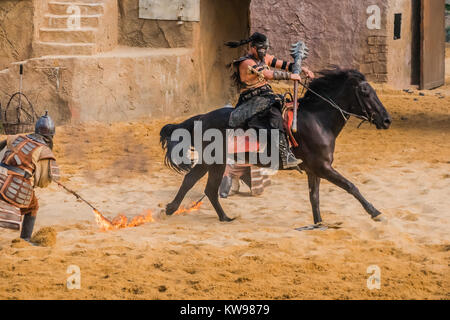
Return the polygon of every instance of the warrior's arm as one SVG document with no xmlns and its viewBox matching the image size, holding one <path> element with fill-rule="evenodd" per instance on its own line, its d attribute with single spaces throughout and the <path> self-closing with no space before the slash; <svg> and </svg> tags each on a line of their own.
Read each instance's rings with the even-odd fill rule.
<svg viewBox="0 0 450 320">
<path fill-rule="evenodd" d="M 59 169 L 56 163 L 55 157 L 50 149 L 46 147 L 42 147 L 40 151 L 33 154 L 32 162 L 35 166 L 34 179 L 34 187 L 46 188 L 53 180 L 59 180 Z"/>
<path fill-rule="evenodd" d="M 273 70 L 264 69 L 258 70 L 260 69 L 255 68 L 256 64 L 253 60 L 248 60 L 241 63 L 240 68 L 241 79 L 244 81 L 250 81 L 255 79 L 260 76 L 263 76 L 267 80 L 301 80 L 300 76 L 296 74 L 293 74 L 287 71 L 282 71 L 278 70 L 272 71 Z"/>
<path fill-rule="evenodd" d="M 278 59 L 271 55 L 266 55 L 265 60 L 266 64 L 271 67 L 274 68 L 292 72 L 293 64 L 293 63 L 281 60 L 282 59 Z"/>
<path fill-rule="evenodd" d="M 267 65 L 273 68 L 279 69 L 291 72 L 294 64 L 292 62 L 288 62 L 281 60 L 278 59 L 271 55 L 266 55 L 265 59 Z M 313 72 L 309 70 L 310 69 L 306 67 L 302 67 L 302 70 L 309 78 L 314 79 L 315 76 Z"/>
</svg>

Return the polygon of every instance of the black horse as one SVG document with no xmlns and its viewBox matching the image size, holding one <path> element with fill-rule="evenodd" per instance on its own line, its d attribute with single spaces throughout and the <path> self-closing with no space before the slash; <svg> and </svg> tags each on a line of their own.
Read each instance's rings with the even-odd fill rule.
<svg viewBox="0 0 450 320">
<path fill-rule="evenodd" d="M 299 143 L 299 147 L 293 150 L 296 157 L 303 160 L 301 167 L 307 173 L 309 186 L 310 199 L 315 224 L 322 222 L 319 205 L 319 187 L 321 179 L 325 179 L 347 191 L 357 199 L 374 220 L 382 213 L 366 200 L 355 186 L 332 167 L 336 139 L 351 115 L 362 117 L 367 119 L 379 129 L 388 129 L 391 124 L 391 118 L 378 97 L 375 91 L 366 80 L 365 76 L 358 71 L 335 68 L 320 72 L 321 77 L 311 82 L 310 89 L 299 102 L 298 123 L 298 132 L 293 135 Z M 224 135 L 228 125 L 228 121 L 233 108 L 223 108 L 204 114 L 193 117 L 177 125 L 171 124 L 164 126 L 160 133 L 160 139 L 163 147 L 166 151 L 166 164 L 177 171 L 188 171 L 180 188 L 174 200 L 166 206 L 166 214 L 171 215 L 177 210 L 188 191 L 207 173 L 209 174 L 205 191 L 205 195 L 209 198 L 219 217 L 220 221 L 229 221 L 233 220 L 226 215 L 219 202 L 218 191 L 225 169 L 226 164 L 197 164 L 192 167 L 174 162 L 171 157 L 173 148 L 178 144 L 180 140 L 172 141 L 171 136 L 175 129 L 185 129 L 192 133 L 194 129 L 194 122 L 200 121 L 204 130 L 211 128 L 219 129 Z"/>
</svg>

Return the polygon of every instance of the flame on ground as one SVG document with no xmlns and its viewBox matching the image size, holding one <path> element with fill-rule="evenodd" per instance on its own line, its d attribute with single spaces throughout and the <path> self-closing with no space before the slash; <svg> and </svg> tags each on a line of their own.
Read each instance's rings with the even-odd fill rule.
<svg viewBox="0 0 450 320">
<path fill-rule="evenodd" d="M 97 224 L 102 231 L 107 231 L 139 226 L 150 222 L 154 222 L 151 210 L 146 210 L 141 214 L 134 217 L 130 222 L 125 215 L 121 214 L 110 220 L 105 217 L 97 210 L 93 209 L 95 215 L 95 219 Z M 173 215 L 179 215 L 181 214 L 199 210 L 203 202 L 199 201 L 200 202 L 193 202 L 190 207 L 181 206 Z"/>
<path fill-rule="evenodd" d="M 199 201 L 200 202 L 196 202 L 192 203 L 190 207 L 186 208 L 184 206 L 180 206 L 180 207 L 176 212 L 175 210 L 174 215 L 179 215 L 184 213 L 188 213 L 190 212 L 199 210 L 203 202 Z"/>
<path fill-rule="evenodd" d="M 153 222 L 154 220 L 152 214 L 150 210 L 145 211 L 144 213 L 134 217 L 130 222 L 125 215 L 121 214 L 110 220 L 105 217 L 97 210 L 93 210 L 95 217 L 96 222 L 102 231 L 106 231 L 127 228 L 132 227 L 136 227 L 146 223 Z"/>
</svg>

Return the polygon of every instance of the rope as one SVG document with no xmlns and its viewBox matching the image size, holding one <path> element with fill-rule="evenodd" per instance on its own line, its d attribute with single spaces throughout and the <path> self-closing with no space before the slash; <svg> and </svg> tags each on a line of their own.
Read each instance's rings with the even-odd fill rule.
<svg viewBox="0 0 450 320">
<path fill-rule="evenodd" d="M 334 108 L 338 110 L 339 110 L 345 121 L 346 122 L 349 120 L 350 116 L 353 116 L 360 119 L 364 121 L 370 121 L 367 117 L 355 114 L 344 110 L 332 100 L 324 97 L 318 93 L 313 90 L 309 88 L 309 85 L 305 84 L 300 81 L 299 82 L 303 88 L 319 97 L 321 99 L 329 104 Z M 344 115 L 348 115 L 349 117 L 348 118 Z"/>
</svg>

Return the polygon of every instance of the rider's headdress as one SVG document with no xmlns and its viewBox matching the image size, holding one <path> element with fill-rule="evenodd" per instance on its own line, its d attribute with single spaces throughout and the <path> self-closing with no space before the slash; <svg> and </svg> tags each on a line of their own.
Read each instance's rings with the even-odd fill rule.
<svg viewBox="0 0 450 320">
<path fill-rule="evenodd" d="M 254 46 L 259 47 L 263 46 L 268 47 L 268 41 L 267 36 L 258 32 L 256 32 L 247 39 L 239 41 L 230 41 L 225 43 L 225 45 L 232 48 L 236 48 L 251 42 L 251 45 Z"/>
</svg>

